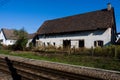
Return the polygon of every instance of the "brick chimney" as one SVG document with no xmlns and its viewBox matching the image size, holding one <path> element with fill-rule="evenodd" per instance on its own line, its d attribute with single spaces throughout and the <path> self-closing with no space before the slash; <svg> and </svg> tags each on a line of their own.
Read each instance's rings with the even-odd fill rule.
<svg viewBox="0 0 120 80">
<path fill-rule="evenodd" d="M 110 3 L 108 3 L 107 6 L 107 10 L 110 11 L 111 9 L 112 8 Z"/>
</svg>

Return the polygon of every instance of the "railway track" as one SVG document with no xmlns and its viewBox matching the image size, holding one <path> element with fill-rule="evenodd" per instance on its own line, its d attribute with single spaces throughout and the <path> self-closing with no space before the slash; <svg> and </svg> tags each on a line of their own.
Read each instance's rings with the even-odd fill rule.
<svg viewBox="0 0 120 80">
<path fill-rule="evenodd" d="M 92 69 L 82 68 L 84 67 L 73 66 L 62 64 L 49 62 L 43 61 L 34 60 L 30 59 L 26 59 L 17 57 L 6 56 L 2 55 L 1 57 L 0 55 L 0 71 L 1 71 L 7 74 L 11 75 L 14 80 L 108 80 L 106 79 L 113 80 L 120 80 L 120 74 L 119 72 L 115 72 L 103 71 Z"/>
</svg>

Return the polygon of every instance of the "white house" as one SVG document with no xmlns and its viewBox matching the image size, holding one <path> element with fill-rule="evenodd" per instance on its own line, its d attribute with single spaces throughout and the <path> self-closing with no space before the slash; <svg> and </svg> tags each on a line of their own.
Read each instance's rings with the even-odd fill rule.
<svg viewBox="0 0 120 80">
<path fill-rule="evenodd" d="M 93 47 L 109 45 L 110 44 L 114 44 L 116 39 L 116 26 L 114 12 L 114 8 L 112 8 L 110 4 L 108 4 L 108 8 L 106 9 L 99 10 L 82 14 L 75 15 L 57 19 L 45 21 L 39 29 L 38 29 L 36 37 L 38 37 L 37 42 L 39 41 L 41 43 L 38 45 L 42 45 L 46 46 L 51 45 L 58 47 L 69 47 L 73 48 L 73 47 L 77 48 L 84 47 L 89 48 Z"/>
<path fill-rule="evenodd" d="M 14 34 L 14 30 L 2 28 L 0 32 L 0 43 L 4 45 L 11 45 L 15 44 L 15 43 L 17 39 L 17 38 Z"/>
<path fill-rule="evenodd" d="M 16 35 L 15 34 L 13 29 L 8 29 L 2 28 L 0 32 L 0 43 L 7 46 L 10 45 L 16 44 L 15 43 L 17 40 L 18 39 Z M 28 37 L 28 43 L 27 41 L 26 47 L 29 47 L 29 45 L 32 40 L 34 36 L 34 34 L 28 34 L 27 39 Z"/>
</svg>

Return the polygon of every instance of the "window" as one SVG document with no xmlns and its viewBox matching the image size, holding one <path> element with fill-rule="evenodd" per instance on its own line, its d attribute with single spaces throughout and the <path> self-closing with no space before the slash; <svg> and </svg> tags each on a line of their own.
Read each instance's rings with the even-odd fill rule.
<svg viewBox="0 0 120 80">
<path fill-rule="evenodd" d="M 43 46 L 46 46 L 44 41 Z"/>
<path fill-rule="evenodd" d="M 79 40 L 79 47 L 84 47 L 84 40 Z"/>
<path fill-rule="evenodd" d="M 54 47 L 55 46 L 55 42 L 53 42 Z"/>
<path fill-rule="evenodd" d="M 103 47 L 104 42 L 101 40 L 97 40 L 99 41 L 94 41 L 94 46 L 96 47 L 101 46 L 99 47 Z"/>
<path fill-rule="evenodd" d="M 50 44 L 48 41 L 47 43 L 48 47 Z"/>
<path fill-rule="evenodd" d="M 94 41 L 94 45 L 96 48 L 97 44 L 97 41 Z"/>
<path fill-rule="evenodd" d="M 9 42 L 12 43 L 12 40 Z"/>
<path fill-rule="evenodd" d="M 1 39 L 0 41 L 1 45 L 3 43 L 3 39 Z"/>
<path fill-rule="evenodd" d="M 1 39 L 0 42 L 3 42 L 3 39 Z"/>
<path fill-rule="evenodd" d="M 70 48 L 71 46 L 71 40 L 63 40 L 63 47 L 66 48 Z"/>
</svg>

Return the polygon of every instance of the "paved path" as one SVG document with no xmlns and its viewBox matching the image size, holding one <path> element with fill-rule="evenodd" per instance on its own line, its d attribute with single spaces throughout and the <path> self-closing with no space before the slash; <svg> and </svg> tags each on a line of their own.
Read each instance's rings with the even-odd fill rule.
<svg viewBox="0 0 120 80">
<path fill-rule="evenodd" d="M 7 74 L 0 72 L 0 80 L 13 80 L 11 76 Z"/>
</svg>

